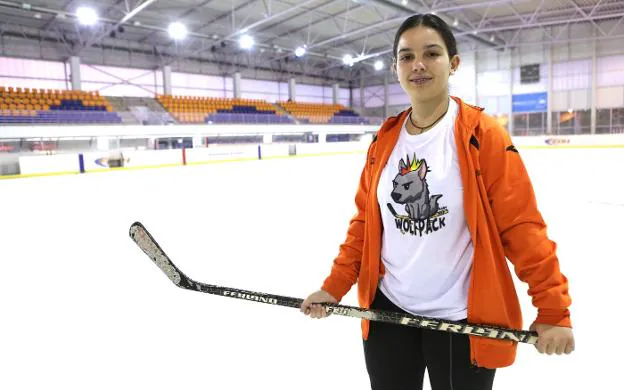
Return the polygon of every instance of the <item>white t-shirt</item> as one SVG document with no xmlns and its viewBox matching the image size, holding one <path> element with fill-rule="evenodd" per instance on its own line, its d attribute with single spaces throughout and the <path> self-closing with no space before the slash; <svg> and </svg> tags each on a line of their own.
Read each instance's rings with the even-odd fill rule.
<svg viewBox="0 0 624 390">
<path fill-rule="evenodd" d="M 381 256 L 386 272 L 380 284 L 381 291 L 395 304 L 404 310 L 413 314 L 452 320 L 460 320 L 467 317 L 467 298 L 474 251 L 463 208 L 463 190 L 453 129 L 459 105 L 451 98 L 448 113 L 433 128 L 419 135 L 409 135 L 404 122 L 400 135 L 387 164 L 383 170 L 377 192 L 384 227 L 383 232 Z"/>
</svg>

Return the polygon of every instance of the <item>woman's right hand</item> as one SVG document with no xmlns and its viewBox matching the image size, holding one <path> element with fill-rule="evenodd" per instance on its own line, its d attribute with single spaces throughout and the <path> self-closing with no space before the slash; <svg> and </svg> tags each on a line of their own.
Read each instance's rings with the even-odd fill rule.
<svg viewBox="0 0 624 390">
<path fill-rule="evenodd" d="M 308 315 L 312 318 L 323 318 L 328 316 L 327 312 L 324 306 L 317 304 L 320 303 L 331 303 L 336 304 L 338 303 L 337 299 L 324 290 L 320 290 L 313 293 L 306 298 L 303 302 L 300 310 L 306 315 Z"/>
</svg>

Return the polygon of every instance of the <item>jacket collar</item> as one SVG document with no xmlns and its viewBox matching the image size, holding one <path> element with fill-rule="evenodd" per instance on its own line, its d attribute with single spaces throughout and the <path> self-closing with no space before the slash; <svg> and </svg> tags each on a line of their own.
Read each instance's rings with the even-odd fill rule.
<svg viewBox="0 0 624 390">
<path fill-rule="evenodd" d="M 458 112 L 456 120 L 456 125 L 462 129 L 462 133 L 464 140 L 468 141 L 478 126 L 479 121 L 483 108 L 463 102 L 459 97 L 453 96 L 450 97 L 458 103 Z M 389 118 L 385 121 L 378 133 L 378 138 L 389 136 L 393 140 L 392 145 L 395 144 L 402 125 L 411 111 L 411 106 L 397 115 Z"/>
</svg>

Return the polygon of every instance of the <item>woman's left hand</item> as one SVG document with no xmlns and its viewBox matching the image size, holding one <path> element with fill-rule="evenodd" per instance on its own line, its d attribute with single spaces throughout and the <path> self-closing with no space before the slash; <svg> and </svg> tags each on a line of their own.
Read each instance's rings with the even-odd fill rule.
<svg viewBox="0 0 624 390">
<path fill-rule="evenodd" d="M 534 323 L 529 329 L 538 333 L 538 340 L 534 347 L 541 353 L 545 353 L 549 355 L 556 353 L 557 355 L 566 354 L 570 354 L 575 349 L 575 343 L 572 329 L 567 327 L 562 327 L 544 324 Z"/>
</svg>

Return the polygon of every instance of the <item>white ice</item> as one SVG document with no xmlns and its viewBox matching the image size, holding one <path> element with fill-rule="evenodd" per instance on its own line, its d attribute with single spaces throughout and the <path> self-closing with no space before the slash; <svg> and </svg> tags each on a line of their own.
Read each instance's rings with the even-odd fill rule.
<svg viewBox="0 0 624 390">
<path fill-rule="evenodd" d="M 215 164 L 198 166 L 0 181 L 0 390 L 37 389 L 90 390 L 133 389 L 363 389 L 370 388 L 363 358 L 359 319 L 335 316 L 322 320 L 311 320 L 293 309 L 203 294 L 176 288 L 128 237 L 128 228 L 133 221 L 142 221 L 177 265 L 192 278 L 209 283 L 302 298 L 319 287 L 330 268 L 354 210 L 353 198 L 364 158 L 363 154 Z M 541 356 L 531 345 L 520 345 L 516 365 L 497 371 L 495 389 L 614 388 L 621 386 L 622 312 L 624 258 L 624 149 L 582 150 L 522 150 L 551 236 L 558 243 L 561 268 L 569 279 L 577 350 L 570 356 Z M 517 282 L 527 328 L 535 315 L 525 283 Z M 342 302 L 356 305 L 355 287 Z"/>
</svg>

